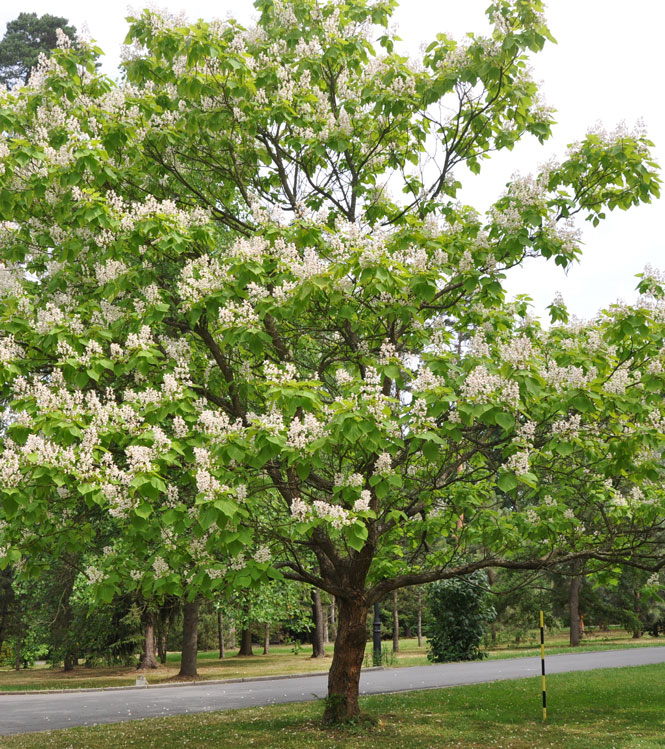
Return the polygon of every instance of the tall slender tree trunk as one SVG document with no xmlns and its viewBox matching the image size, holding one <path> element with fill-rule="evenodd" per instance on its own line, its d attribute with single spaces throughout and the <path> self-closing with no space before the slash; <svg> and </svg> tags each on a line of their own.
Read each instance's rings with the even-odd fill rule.
<svg viewBox="0 0 665 749">
<path fill-rule="evenodd" d="M 399 622 L 398 603 L 398 599 L 397 590 L 393 590 L 393 652 L 398 654 L 399 650 Z"/>
<path fill-rule="evenodd" d="M 570 646 L 577 647 L 580 643 L 580 629 L 579 600 L 579 594 L 581 586 L 581 578 L 578 574 L 571 578 L 569 603 L 570 611 Z"/>
<path fill-rule="evenodd" d="M 248 627 L 241 630 L 240 641 L 240 646 L 238 656 L 253 656 L 251 629 Z"/>
<path fill-rule="evenodd" d="M 334 641 L 336 637 L 336 632 L 337 628 L 336 621 L 336 600 L 334 595 L 331 599 L 330 612 L 330 621 L 331 639 Z"/>
<path fill-rule="evenodd" d="M 23 634 L 23 621 L 20 613 L 17 622 L 17 633 L 16 637 L 15 658 L 15 670 L 20 672 L 21 660 L 22 636 Z"/>
<path fill-rule="evenodd" d="M 270 651 L 270 622 L 265 622 L 264 637 L 263 654 L 268 655 Z"/>
<path fill-rule="evenodd" d="M 217 614 L 218 637 L 219 649 L 219 658 L 224 660 L 225 654 L 225 647 L 223 627 L 223 615 L 221 609 L 218 609 Z"/>
<path fill-rule="evenodd" d="M 419 587 L 418 591 L 417 616 L 417 630 L 418 648 L 422 647 L 422 591 Z"/>
<path fill-rule="evenodd" d="M 312 614 L 314 626 L 312 632 L 312 658 L 320 658 L 325 657 L 325 651 L 323 637 L 323 615 L 320 592 L 318 589 L 311 589 L 312 609 Z"/>
<path fill-rule="evenodd" d="M 194 677 L 198 676 L 197 667 L 198 631 L 199 601 L 195 600 L 193 601 L 186 601 L 183 608 L 183 641 L 181 655 L 181 664 L 178 676 L 185 677 Z"/>
<path fill-rule="evenodd" d="M 329 634 L 329 620 L 328 607 L 324 607 L 323 610 L 322 622 L 323 628 L 323 637 L 324 645 L 328 645 L 330 643 Z"/>
<path fill-rule="evenodd" d="M 355 718 L 360 714 L 358 699 L 360 675 L 364 656 L 367 637 L 366 627 L 367 621 L 367 604 L 363 595 L 359 593 L 353 597 L 337 598 L 338 608 L 338 625 L 333 657 L 328 679 L 328 693 L 324 715 L 324 723 L 333 724 Z"/>
<path fill-rule="evenodd" d="M 641 620 L 641 614 L 642 610 L 641 603 L 641 595 L 638 590 L 635 594 L 635 613 L 637 617 L 635 625 L 633 629 L 633 639 L 637 639 L 641 638 L 643 633 L 642 629 Z"/>
<path fill-rule="evenodd" d="M 153 669 L 158 668 L 158 663 L 155 654 L 155 628 L 154 613 L 147 608 L 143 616 L 144 628 L 144 643 L 143 652 L 138 665 L 136 669 Z"/>
</svg>

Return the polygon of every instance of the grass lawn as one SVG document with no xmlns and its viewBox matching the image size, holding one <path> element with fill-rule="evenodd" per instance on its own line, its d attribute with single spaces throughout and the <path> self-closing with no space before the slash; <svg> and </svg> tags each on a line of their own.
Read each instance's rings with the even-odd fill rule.
<svg viewBox="0 0 665 749">
<path fill-rule="evenodd" d="M 153 719 L 111 725 L 27 734 L 0 739 L 0 749 L 112 749 L 136 746 L 146 749 L 229 747 L 256 747 L 278 749 L 337 749 L 341 748 L 420 749 L 445 747 L 523 749 L 652 749 L 665 747 L 665 664 L 555 675 L 548 677 L 548 723 L 541 723 L 540 678 L 362 698 L 362 709 L 379 722 L 373 726 L 365 723 L 336 730 L 324 730 L 319 726 L 322 704 L 306 703 Z"/>
<path fill-rule="evenodd" d="M 310 659 L 311 648 L 307 645 L 298 653 L 294 653 L 292 646 L 272 646 L 269 656 L 235 657 L 235 650 L 226 659 L 220 660 L 216 651 L 200 652 L 198 658 L 199 680 L 239 678 L 328 670 L 331 662 L 332 644 L 326 647 L 328 656 L 323 659 Z M 8 668 L 0 669 L 0 691 L 14 691 L 30 689 L 47 689 L 80 688 L 134 685 L 137 673 L 134 667 L 87 668 L 81 665 L 67 674 L 60 668 L 31 668 L 17 672 Z M 654 638 L 648 635 L 636 641 L 623 630 L 587 635 L 580 648 L 570 648 L 568 644 L 568 631 L 552 632 L 547 635 L 546 646 L 547 654 L 665 645 L 665 638 Z M 400 643 L 400 652 L 393 659 L 391 642 L 384 642 L 384 648 L 390 654 L 388 668 L 428 664 L 425 644 L 419 649 L 416 639 L 402 639 Z M 509 658 L 539 655 L 539 632 L 533 629 L 518 647 L 511 643 L 490 650 L 490 658 Z M 160 683 L 177 680 L 180 656 L 178 652 L 168 653 L 166 666 L 145 672 L 149 683 Z M 371 641 L 369 643 L 365 665 L 371 665 Z M 261 649 L 257 647 L 254 652 L 260 653 Z"/>
</svg>

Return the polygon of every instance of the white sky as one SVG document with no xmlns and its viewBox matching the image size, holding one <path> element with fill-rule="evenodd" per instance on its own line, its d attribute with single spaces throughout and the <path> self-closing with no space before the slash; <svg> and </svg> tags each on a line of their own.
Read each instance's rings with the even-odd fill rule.
<svg viewBox="0 0 665 749">
<path fill-rule="evenodd" d="M 656 145 L 656 160 L 665 165 L 665 105 L 661 88 L 665 57 L 662 29 L 665 25 L 665 1 L 655 0 L 550 0 L 546 15 L 558 45 L 548 44 L 543 52 L 531 59 L 537 81 L 542 79 L 546 102 L 557 109 L 554 137 L 542 148 L 535 139 L 521 144 L 514 150 L 494 157 L 464 192 L 463 199 L 482 210 L 498 195 L 514 170 L 527 173 L 550 157 L 564 154 L 566 144 L 578 139 L 599 119 L 610 130 L 622 119 L 632 126 L 639 117 L 645 120 L 650 137 Z M 665 237 L 662 218 L 663 201 L 624 212 L 613 212 L 598 228 L 584 227 L 584 254 L 581 262 L 570 269 L 567 275 L 552 263 L 537 260 L 510 275 L 508 286 L 511 293 L 528 293 L 535 300 L 535 311 L 541 316 L 557 290 L 562 292 L 571 313 L 584 318 L 618 299 L 634 300 L 635 275 L 648 263 L 665 269 Z M 4 33 L 4 25 L 21 11 L 61 15 L 80 29 L 85 25 L 109 58 L 103 70 L 112 76 L 118 64 L 119 48 L 126 33 L 127 6 L 123 0 L 94 3 L 89 0 L 21 0 L 19 5 L 3 3 L 0 9 L 0 33 Z M 490 0 L 403 0 L 394 18 L 408 51 L 416 55 L 421 41 L 429 41 L 441 30 L 459 37 L 466 32 L 486 30 L 484 11 Z M 157 0 L 156 5 L 175 11 L 185 8 L 190 19 L 224 17 L 229 13 L 247 24 L 255 12 L 250 0 Z M 138 8 L 146 3 L 134 0 Z"/>
</svg>

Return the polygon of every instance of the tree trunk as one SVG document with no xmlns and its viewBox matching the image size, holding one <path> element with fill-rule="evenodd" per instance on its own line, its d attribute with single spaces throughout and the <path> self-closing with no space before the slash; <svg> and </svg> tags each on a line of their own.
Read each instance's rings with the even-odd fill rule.
<svg viewBox="0 0 665 749">
<path fill-rule="evenodd" d="M 330 623 L 331 637 L 334 642 L 336 635 L 336 601 L 335 596 L 332 596 L 330 610 Z"/>
<path fill-rule="evenodd" d="M 218 610 L 217 615 L 218 634 L 219 652 L 219 658 L 224 660 L 225 654 L 225 648 L 223 626 L 223 615 L 221 610 Z"/>
<path fill-rule="evenodd" d="M 399 650 L 399 622 L 398 603 L 397 590 L 393 590 L 393 652 L 398 654 Z"/>
<path fill-rule="evenodd" d="M 579 646 L 580 642 L 580 629 L 579 625 L 580 621 L 579 608 L 579 593 L 581 586 L 581 578 L 578 574 L 571 578 L 570 591 L 570 596 L 569 600 L 570 606 L 570 645 L 574 647 Z"/>
<path fill-rule="evenodd" d="M 325 657 L 325 651 L 323 639 L 323 616 L 320 592 L 318 589 L 311 589 L 312 609 L 312 614 L 314 625 L 312 632 L 312 658 L 320 658 Z"/>
<path fill-rule="evenodd" d="M 186 601 L 183 608 L 183 640 L 181 656 L 181 664 L 178 676 L 185 677 L 198 677 L 197 666 L 198 634 L 198 624 L 199 602 L 195 600 L 193 601 Z"/>
<path fill-rule="evenodd" d="M 333 657 L 328 679 L 328 694 L 323 718 L 325 723 L 332 724 L 349 720 L 358 717 L 360 713 L 358 699 L 359 681 L 365 650 L 366 639 L 367 605 L 362 595 L 358 595 L 352 598 L 338 598 L 338 625 Z"/>
<path fill-rule="evenodd" d="M 15 670 L 20 672 L 21 660 L 21 653 L 22 641 L 23 625 L 22 618 L 19 616 L 17 624 L 17 631 L 15 653 Z"/>
<path fill-rule="evenodd" d="M 270 623 L 266 622 L 265 624 L 264 637 L 263 654 L 268 655 L 270 651 Z"/>
<path fill-rule="evenodd" d="M 324 607 L 323 612 L 322 622 L 323 626 L 323 640 L 325 645 L 330 644 L 329 633 L 329 627 L 328 623 L 329 619 L 328 612 L 328 607 Z"/>
<path fill-rule="evenodd" d="M 241 637 L 240 635 L 241 642 L 239 651 L 238 656 L 253 656 L 252 643 L 252 639 L 251 630 L 248 628 L 243 628 L 241 631 Z"/>
<path fill-rule="evenodd" d="M 161 632 L 159 637 L 157 645 L 158 655 L 159 662 L 163 665 L 165 665 L 167 660 L 167 647 L 168 631 L 164 628 Z"/>
<path fill-rule="evenodd" d="M 417 628 L 418 648 L 422 647 L 422 590 L 418 588 L 418 597 L 417 620 Z"/>
<path fill-rule="evenodd" d="M 236 626 L 234 621 L 232 620 L 229 632 L 229 639 L 228 648 L 232 650 L 236 648 Z"/>
<path fill-rule="evenodd" d="M 155 630 L 154 613 L 147 609 L 144 615 L 144 646 L 142 656 L 136 669 L 153 669 L 158 668 L 158 663 L 155 654 Z"/>
</svg>

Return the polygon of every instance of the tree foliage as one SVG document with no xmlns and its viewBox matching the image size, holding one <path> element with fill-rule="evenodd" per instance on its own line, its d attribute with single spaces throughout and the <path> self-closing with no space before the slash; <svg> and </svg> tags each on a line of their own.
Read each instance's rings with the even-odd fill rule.
<svg viewBox="0 0 665 749">
<path fill-rule="evenodd" d="M 144 596 L 212 596 L 281 576 L 319 587 L 337 598 L 340 625 L 329 685 L 335 718 L 355 715 L 368 605 L 395 589 L 495 567 L 533 569 L 585 559 L 598 566 L 624 559 L 647 568 L 663 563 L 651 540 L 664 521 L 661 454 L 665 427 L 662 277 L 650 270 L 639 281 L 643 296 L 635 307 L 616 305 L 586 324 L 567 324 L 565 305 L 553 302 L 549 330 L 530 317 L 527 297 L 508 303 L 502 285 L 507 272 L 528 257 L 545 257 L 567 268 L 581 253 L 573 216 L 599 223 L 612 208 L 625 209 L 658 195 L 659 181 L 644 132 L 593 130 L 535 175 L 514 177 L 485 216 L 456 201 L 460 164 L 478 172 L 487 156 L 531 134 L 544 142 L 553 120 L 528 73 L 527 58 L 550 38 L 538 0 L 499 0 L 489 7 L 492 34 L 459 42 L 439 34 L 416 63 L 399 54 L 387 24 L 395 3 L 352 0 L 344 4 L 258 1 L 259 25 L 245 30 L 233 20 L 186 25 L 183 19 L 147 11 L 131 22 L 124 84 L 117 85 L 95 71 L 96 48 L 65 46 L 36 70 L 29 87 L 3 95 L 0 110 L 0 217 L 2 230 L 0 384 L 11 405 L 0 453 L 2 514 L 0 562 L 29 575 L 35 549 L 80 553 L 95 594 L 107 601 L 118 591 L 139 591 Z"/>
<path fill-rule="evenodd" d="M 36 13 L 21 12 L 16 19 L 8 22 L 4 36 L 0 43 L 0 82 L 9 87 L 21 83 L 27 83 L 31 70 L 36 67 L 40 55 L 48 55 L 58 45 L 58 29 L 71 40 L 76 39 L 76 28 L 68 23 L 67 19 L 47 14 L 38 17 Z"/>
</svg>

